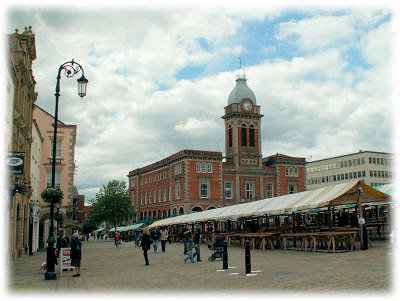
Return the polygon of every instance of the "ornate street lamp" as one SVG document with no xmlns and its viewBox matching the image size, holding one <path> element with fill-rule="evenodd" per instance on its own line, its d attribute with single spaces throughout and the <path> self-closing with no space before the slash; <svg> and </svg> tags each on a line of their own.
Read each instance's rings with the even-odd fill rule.
<svg viewBox="0 0 400 301">
<path fill-rule="evenodd" d="M 82 99 L 86 94 L 87 85 L 88 81 L 84 76 L 84 71 L 81 65 L 73 60 L 63 63 L 59 68 L 57 78 L 55 93 L 56 98 L 55 101 L 54 127 L 53 142 L 52 165 L 52 176 L 51 187 L 55 190 L 55 172 L 56 158 L 57 136 L 58 114 L 58 102 L 60 94 L 60 82 L 62 71 L 67 78 L 72 77 L 80 72 L 83 74 L 78 80 L 78 94 Z M 54 242 L 55 244 L 54 231 L 54 203 L 55 202 L 51 201 L 50 206 L 50 225 L 49 236 L 47 242 L 48 243 L 47 250 L 47 270 L 45 274 L 45 280 L 51 280 L 56 279 L 55 265 L 57 260 L 55 253 Z"/>
</svg>

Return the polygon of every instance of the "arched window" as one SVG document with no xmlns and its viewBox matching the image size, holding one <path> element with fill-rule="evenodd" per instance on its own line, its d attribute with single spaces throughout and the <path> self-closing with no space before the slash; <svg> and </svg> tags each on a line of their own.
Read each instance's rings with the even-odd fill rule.
<svg viewBox="0 0 400 301">
<path fill-rule="evenodd" d="M 203 210 L 199 207 L 194 207 L 192 210 L 192 212 L 200 212 Z"/>
<path fill-rule="evenodd" d="M 140 215 L 140 220 L 144 220 L 143 219 L 144 215 L 143 217 L 143 212 L 141 212 Z"/>
<path fill-rule="evenodd" d="M 228 133 L 228 143 L 229 147 L 232 147 L 232 130 L 231 126 L 229 126 Z"/>
<path fill-rule="evenodd" d="M 169 218 L 171 214 L 171 210 L 169 208 L 168 212 L 168 216 Z"/>
<path fill-rule="evenodd" d="M 158 210 L 158 219 L 161 219 L 161 210 Z"/>
<path fill-rule="evenodd" d="M 242 146 L 246 146 L 247 144 L 247 128 L 245 124 L 244 123 L 241 127 L 241 136 Z"/>
<path fill-rule="evenodd" d="M 144 212 L 144 220 L 147 220 L 147 212 Z"/>
<path fill-rule="evenodd" d="M 177 211 L 175 207 L 173 210 L 173 216 L 176 216 L 177 215 Z"/>
<path fill-rule="evenodd" d="M 250 146 L 250 147 L 254 147 L 255 145 L 255 132 L 254 127 L 255 126 L 251 125 L 249 130 Z"/>
<path fill-rule="evenodd" d="M 155 220 L 157 215 L 157 213 L 154 209 L 153 214 L 153 220 Z"/>
<path fill-rule="evenodd" d="M 184 210 L 182 206 L 179 210 L 179 215 L 183 215 L 184 214 Z"/>
</svg>

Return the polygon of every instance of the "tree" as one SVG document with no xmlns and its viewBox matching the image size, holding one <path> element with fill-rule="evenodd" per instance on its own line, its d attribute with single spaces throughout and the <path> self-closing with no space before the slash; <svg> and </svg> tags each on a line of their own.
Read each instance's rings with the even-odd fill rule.
<svg viewBox="0 0 400 301">
<path fill-rule="evenodd" d="M 88 234 L 92 232 L 97 229 L 97 224 L 93 222 L 94 221 L 90 219 L 86 219 L 83 224 L 82 227 L 82 232 L 86 234 Z"/>
<path fill-rule="evenodd" d="M 107 185 L 104 185 L 96 195 L 96 202 L 92 205 L 90 210 L 89 217 L 93 223 L 98 224 L 104 221 L 114 226 L 114 227 L 120 225 L 122 222 L 130 220 L 134 215 L 134 211 L 132 205 L 130 204 L 128 188 L 126 186 L 126 182 L 122 180 L 112 180 L 107 183 Z"/>
</svg>

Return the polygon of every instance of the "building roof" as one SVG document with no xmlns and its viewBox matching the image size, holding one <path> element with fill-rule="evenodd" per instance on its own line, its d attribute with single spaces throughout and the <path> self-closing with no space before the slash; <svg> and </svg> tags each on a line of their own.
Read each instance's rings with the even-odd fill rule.
<svg viewBox="0 0 400 301">
<path fill-rule="evenodd" d="M 240 77 L 236 79 L 236 85 L 234 89 L 231 92 L 228 98 L 228 105 L 230 105 L 234 103 L 238 103 L 239 104 L 244 99 L 250 99 L 255 105 L 256 103 L 256 99 L 255 95 L 252 90 L 248 87 L 246 83 L 247 79 L 242 77 Z"/>
<path fill-rule="evenodd" d="M 392 156 L 396 155 L 393 153 L 382 152 L 372 151 L 368 151 L 359 150 L 359 152 L 346 154 L 342 155 L 335 156 L 317 160 L 307 162 L 307 164 L 309 164 L 324 161 L 341 158 L 357 155 L 362 154 L 376 154 Z"/>
</svg>

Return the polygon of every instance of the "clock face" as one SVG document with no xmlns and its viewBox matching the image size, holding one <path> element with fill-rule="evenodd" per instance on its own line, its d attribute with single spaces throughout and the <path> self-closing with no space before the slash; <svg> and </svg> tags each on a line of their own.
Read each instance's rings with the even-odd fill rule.
<svg viewBox="0 0 400 301">
<path fill-rule="evenodd" d="M 243 103 L 243 107 L 245 111 L 250 111 L 252 107 L 252 104 L 248 101 L 247 101 Z"/>
</svg>

